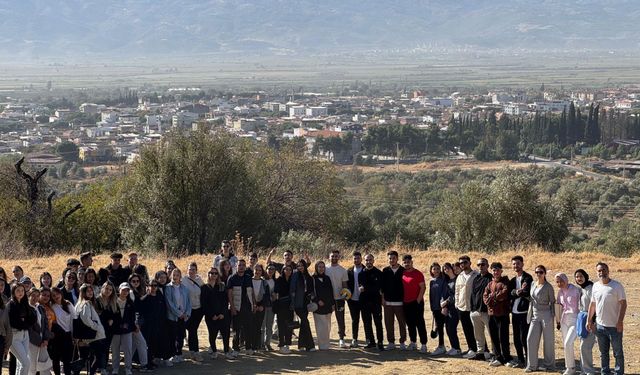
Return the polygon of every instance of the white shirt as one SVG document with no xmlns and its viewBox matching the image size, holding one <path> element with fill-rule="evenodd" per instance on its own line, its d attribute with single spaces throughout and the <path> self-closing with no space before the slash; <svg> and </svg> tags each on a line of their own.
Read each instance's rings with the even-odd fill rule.
<svg viewBox="0 0 640 375">
<path fill-rule="evenodd" d="M 262 288 L 262 279 L 252 279 L 253 290 L 254 296 L 256 302 L 261 302 L 263 297 L 264 290 Z"/>
<path fill-rule="evenodd" d="M 351 300 L 355 301 L 359 301 L 360 292 L 359 287 L 359 273 L 365 268 L 361 266 L 359 268 L 354 266 L 353 270 L 354 274 L 354 290 L 352 294 Z"/>
<path fill-rule="evenodd" d="M 458 276 L 456 280 L 455 291 L 455 307 L 460 311 L 470 311 L 471 292 L 473 281 L 479 274 L 477 271 L 472 271 L 467 274 L 463 270 Z"/>
<path fill-rule="evenodd" d="M 513 303 L 512 314 L 527 314 L 527 311 L 518 311 L 517 308 L 519 304 L 521 297 L 517 297 Z M 520 289 L 522 286 L 522 276 L 516 276 L 516 289 Z"/>
<path fill-rule="evenodd" d="M 66 332 L 72 332 L 72 324 L 75 317 L 75 310 L 73 306 L 68 306 L 69 312 L 64 311 L 61 305 L 53 304 L 52 308 L 56 316 L 56 323 Z"/>
<path fill-rule="evenodd" d="M 626 300 L 626 295 L 623 286 L 618 282 L 614 280 L 610 280 L 606 285 L 599 281 L 593 284 L 591 301 L 596 303 L 596 323 L 605 327 L 616 327 L 620 312 L 620 301 Z"/>
<path fill-rule="evenodd" d="M 343 287 L 343 283 L 346 283 L 348 280 L 348 273 L 346 269 L 339 265 L 334 266 L 328 266 L 325 270 L 325 274 L 330 278 L 332 285 L 334 293 L 334 297 L 336 300 L 343 299 L 340 293 Z"/>
<path fill-rule="evenodd" d="M 204 283 L 200 276 L 196 274 L 196 276 L 193 280 L 188 277 L 182 279 L 182 284 L 187 288 L 189 295 L 189 301 L 190 299 L 192 309 L 197 309 L 201 308 L 200 293 L 201 295 L 201 287 Z"/>
</svg>

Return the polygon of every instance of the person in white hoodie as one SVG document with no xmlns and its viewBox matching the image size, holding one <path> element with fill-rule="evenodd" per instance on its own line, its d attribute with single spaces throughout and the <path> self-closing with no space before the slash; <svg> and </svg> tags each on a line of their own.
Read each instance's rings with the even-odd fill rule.
<svg viewBox="0 0 640 375">
<path fill-rule="evenodd" d="M 201 296 L 201 288 L 204 283 L 202 279 L 197 273 L 198 267 L 196 262 L 191 262 L 188 266 L 187 278 L 183 278 L 182 284 L 186 287 L 192 308 L 191 315 L 186 323 L 186 327 L 188 335 L 188 356 L 196 361 L 203 361 L 203 357 L 199 352 L 198 329 L 203 319 L 203 313 L 201 307 L 200 294 Z"/>
<path fill-rule="evenodd" d="M 96 332 L 94 339 L 84 339 L 83 341 L 89 345 L 90 353 L 85 354 L 85 358 L 90 357 L 91 362 L 90 373 L 94 374 L 97 372 L 101 374 L 106 373 L 105 369 L 107 364 L 106 351 L 106 337 L 105 330 L 101 322 L 100 317 L 95 307 L 95 296 L 93 286 L 85 283 L 79 288 L 79 297 L 78 302 L 75 307 L 76 315 L 83 325 Z"/>
</svg>

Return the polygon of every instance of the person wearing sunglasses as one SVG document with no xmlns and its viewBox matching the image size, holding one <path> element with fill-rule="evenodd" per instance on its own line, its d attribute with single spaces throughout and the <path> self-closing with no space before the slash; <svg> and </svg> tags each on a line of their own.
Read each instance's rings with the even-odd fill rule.
<svg viewBox="0 0 640 375">
<path fill-rule="evenodd" d="M 223 260 L 227 260 L 231 266 L 232 273 L 236 273 L 238 263 L 238 259 L 232 251 L 231 242 L 227 240 L 223 240 L 221 246 L 221 250 L 219 254 L 215 256 L 213 263 L 213 267 L 217 268 L 219 272 L 221 269 L 221 264 L 220 264 Z"/>
<path fill-rule="evenodd" d="M 531 285 L 530 302 L 527 319 L 530 325 L 527 337 L 527 366 L 524 372 L 549 371 L 555 371 L 554 322 L 554 317 L 555 293 L 553 287 L 546 279 L 546 268 L 542 265 L 538 265 L 535 269 L 535 279 Z M 544 355 L 542 366 L 539 366 L 538 352 L 541 339 L 545 340 L 544 341 L 543 351 Z"/>
<path fill-rule="evenodd" d="M 230 328 L 229 301 L 225 283 L 221 281 L 219 269 L 212 267 L 208 273 L 207 283 L 202 286 L 200 296 L 201 307 L 208 332 L 209 342 L 213 359 L 217 358 L 217 352 L 216 339 L 219 332 L 222 337 L 224 354 L 227 359 L 232 359 L 237 356 L 237 352 L 230 350 L 229 342 Z"/>
<path fill-rule="evenodd" d="M 147 293 L 140 300 L 140 312 L 142 324 L 141 329 L 142 335 L 146 340 L 148 349 L 147 358 L 149 368 L 153 368 L 155 364 L 163 363 L 170 368 L 174 364 L 169 360 L 171 356 L 169 350 L 168 339 L 169 339 L 167 323 L 167 307 L 164 295 L 160 290 L 159 284 L 157 280 L 152 280 L 147 287 Z"/>
<path fill-rule="evenodd" d="M 484 301 L 483 296 L 486 288 L 492 280 L 493 276 L 489 271 L 489 261 L 485 258 L 481 258 L 476 263 L 480 274 L 472 281 L 471 310 L 471 317 L 477 348 L 476 356 L 470 359 L 474 360 L 487 360 L 491 358 L 491 354 L 488 349 L 487 344 L 487 337 L 491 336 L 489 328 L 489 322 L 490 320 L 487 306 Z M 487 336 L 484 335 L 486 331 Z"/>
</svg>

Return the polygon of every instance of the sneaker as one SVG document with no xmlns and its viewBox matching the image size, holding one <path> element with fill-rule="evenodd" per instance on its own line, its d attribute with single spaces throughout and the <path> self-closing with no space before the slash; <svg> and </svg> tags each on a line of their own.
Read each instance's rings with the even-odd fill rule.
<svg viewBox="0 0 640 375">
<path fill-rule="evenodd" d="M 236 350 L 233 350 L 230 352 L 233 358 L 237 358 L 239 354 Z"/>
<path fill-rule="evenodd" d="M 351 348 L 358 348 L 359 346 L 358 340 L 357 339 L 353 339 L 351 344 Z"/>
<path fill-rule="evenodd" d="M 308 349 L 305 351 L 310 352 L 316 352 L 318 349 L 314 347 Z"/>
<path fill-rule="evenodd" d="M 235 358 L 235 356 L 231 353 L 233 352 L 228 352 L 224 354 L 225 358 L 229 360 L 231 360 Z"/>
<path fill-rule="evenodd" d="M 216 360 L 217 359 L 219 354 L 217 353 L 219 352 L 213 352 L 211 353 L 210 354 L 210 358 L 214 360 Z"/>
<path fill-rule="evenodd" d="M 197 352 L 192 355 L 192 359 L 198 362 L 202 362 L 204 360 L 202 356 L 199 352 Z"/>
<path fill-rule="evenodd" d="M 537 371 L 531 368 L 527 367 L 528 368 L 525 368 L 524 372 L 526 373 L 530 373 L 535 372 Z"/>
<path fill-rule="evenodd" d="M 427 350 L 427 346 L 424 344 L 422 344 L 419 350 L 421 354 L 422 353 L 425 354 L 429 354 Z"/>
<path fill-rule="evenodd" d="M 512 368 L 516 368 L 520 367 L 520 364 L 519 360 L 515 359 L 513 359 L 505 364 L 507 365 L 505 366 Z"/>
<path fill-rule="evenodd" d="M 273 347 L 272 349 L 271 345 L 267 344 L 268 345 L 265 345 L 264 349 L 265 351 L 269 351 L 269 352 L 273 351 Z"/>
<path fill-rule="evenodd" d="M 254 355 L 255 353 L 255 351 L 250 349 L 246 350 L 245 349 L 245 354 L 248 355 Z"/>
<path fill-rule="evenodd" d="M 207 351 L 208 354 L 213 354 L 214 353 L 212 348 L 210 347 Z"/>
<path fill-rule="evenodd" d="M 346 348 L 346 345 L 344 339 L 340 339 L 339 342 L 339 348 Z"/>
<path fill-rule="evenodd" d="M 463 358 L 470 359 L 475 357 L 476 355 L 476 354 L 473 350 L 469 350 L 466 354 L 463 355 Z"/>
<path fill-rule="evenodd" d="M 484 360 L 488 360 L 487 361 L 491 359 L 492 358 L 492 354 L 489 352 L 485 352 L 481 354 L 484 356 Z"/>
<path fill-rule="evenodd" d="M 432 355 L 437 356 L 445 354 L 448 354 L 444 346 L 438 346 L 432 353 Z M 456 349 L 452 349 L 450 350 L 454 350 Z"/>
<path fill-rule="evenodd" d="M 183 359 L 193 359 L 194 352 L 189 351 L 185 351 L 183 355 Z"/>
<path fill-rule="evenodd" d="M 490 366 L 494 367 L 498 367 L 504 365 L 501 362 L 496 359 L 497 360 L 493 360 L 490 364 Z"/>
<path fill-rule="evenodd" d="M 173 362 L 170 360 L 164 360 L 164 365 L 167 367 L 171 367 L 173 366 Z"/>
<path fill-rule="evenodd" d="M 460 356 L 462 354 L 460 350 L 452 348 L 446 352 L 446 355 L 451 356 Z"/>
<path fill-rule="evenodd" d="M 417 349 L 417 346 L 415 342 L 411 342 L 407 347 L 406 350 L 411 351 L 413 351 Z"/>
<path fill-rule="evenodd" d="M 396 348 L 396 347 L 395 343 L 390 343 L 386 346 L 386 350 L 388 351 L 395 350 Z"/>
<path fill-rule="evenodd" d="M 567 368 L 563 373 L 563 375 L 575 375 L 576 373 L 575 369 L 573 368 Z"/>
<path fill-rule="evenodd" d="M 376 348 L 376 344 L 374 343 L 368 343 L 365 347 L 364 345 L 364 349 L 369 349 Z"/>
<path fill-rule="evenodd" d="M 152 361 L 153 364 L 156 365 L 156 366 L 161 364 L 162 360 L 159 358 L 154 358 Z"/>
<path fill-rule="evenodd" d="M 400 343 L 400 350 L 407 350 L 407 348 L 404 342 L 402 343 Z"/>
<path fill-rule="evenodd" d="M 379 351 L 384 351 L 385 349 L 383 344 L 382 342 L 378 344 L 377 347 Z"/>
<path fill-rule="evenodd" d="M 290 349 L 286 346 L 283 346 L 282 348 L 281 346 L 279 350 L 281 354 L 289 354 L 291 353 Z"/>
</svg>

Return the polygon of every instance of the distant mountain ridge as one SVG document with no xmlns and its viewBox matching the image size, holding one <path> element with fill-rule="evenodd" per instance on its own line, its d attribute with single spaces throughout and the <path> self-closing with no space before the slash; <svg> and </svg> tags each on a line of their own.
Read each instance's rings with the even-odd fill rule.
<svg viewBox="0 0 640 375">
<path fill-rule="evenodd" d="M 407 49 L 417 47 L 543 49 L 638 49 L 640 43 L 640 5 L 637 0 L 380 0 L 254 0 L 0 0 L 0 52 L 5 60 L 12 55 L 20 57 L 75 56 L 147 56 L 152 55 L 244 52 L 282 54 L 330 51 Z"/>
</svg>

